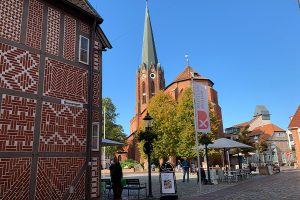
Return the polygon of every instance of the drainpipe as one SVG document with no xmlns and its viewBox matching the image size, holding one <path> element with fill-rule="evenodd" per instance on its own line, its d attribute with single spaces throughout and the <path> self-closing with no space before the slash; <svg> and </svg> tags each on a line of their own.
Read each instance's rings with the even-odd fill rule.
<svg viewBox="0 0 300 200">
<path fill-rule="evenodd" d="M 93 115 L 93 72 L 94 66 L 93 68 L 94 60 L 94 46 L 95 40 L 96 22 L 96 18 L 94 18 L 93 22 L 93 26 L 91 30 L 91 37 L 89 49 L 90 54 L 89 55 L 89 61 L 88 82 L 88 113 L 87 126 L 86 147 L 86 170 L 85 191 L 85 198 L 86 200 L 90 200 L 92 198 L 90 197 L 91 191 L 91 169 L 92 165 L 91 152 L 91 139 L 92 135 Z"/>
</svg>

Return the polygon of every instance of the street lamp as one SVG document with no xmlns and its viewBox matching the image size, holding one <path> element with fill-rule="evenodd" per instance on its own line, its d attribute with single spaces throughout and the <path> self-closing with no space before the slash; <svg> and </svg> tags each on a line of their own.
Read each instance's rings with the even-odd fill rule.
<svg viewBox="0 0 300 200">
<path fill-rule="evenodd" d="M 153 197 L 152 192 L 151 174 L 151 154 L 153 150 L 152 141 L 151 137 L 146 137 L 145 141 L 146 141 L 143 147 L 144 153 L 147 154 L 148 158 L 148 182 L 149 192 L 148 197 Z M 152 123 L 153 119 L 149 114 L 148 111 L 146 115 L 143 119 L 145 127 L 145 133 L 149 136 L 150 136 L 152 127 Z"/>
</svg>

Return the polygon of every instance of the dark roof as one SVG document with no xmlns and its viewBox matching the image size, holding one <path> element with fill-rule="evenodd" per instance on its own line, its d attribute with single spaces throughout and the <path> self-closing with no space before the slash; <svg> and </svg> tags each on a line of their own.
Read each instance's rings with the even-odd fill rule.
<svg viewBox="0 0 300 200">
<path fill-rule="evenodd" d="M 82 10 L 95 17 L 102 22 L 103 19 L 102 18 L 92 6 L 88 1 L 89 0 L 64 0 L 74 5 Z"/>
<path fill-rule="evenodd" d="M 299 106 L 290 123 L 288 127 L 291 128 L 296 128 L 294 127 L 300 128 L 300 106 Z"/>
</svg>

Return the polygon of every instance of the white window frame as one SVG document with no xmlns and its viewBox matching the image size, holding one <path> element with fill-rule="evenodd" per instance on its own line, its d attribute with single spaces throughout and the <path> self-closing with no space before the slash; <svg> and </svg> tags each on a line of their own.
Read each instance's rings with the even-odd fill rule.
<svg viewBox="0 0 300 200">
<path fill-rule="evenodd" d="M 99 133 L 99 127 L 100 129 L 99 124 L 99 122 L 95 122 L 91 125 L 93 126 L 92 129 L 92 133 L 91 138 L 92 136 L 91 141 L 92 139 L 91 147 L 92 151 L 99 151 L 99 141 L 100 143 L 99 138 L 100 140 Z M 93 148 L 93 142 L 95 137 L 96 137 L 97 145 L 97 147 L 95 148 Z M 97 125 L 97 133 L 98 134 L 94 135 L 94 126 Z"/>
<path fill-rule="evenodd" d="M 89 50 L 90 46 L 90 42 L 89 38 L 85 37 L 81 35 L 80 34 L 79 41 L 79 50 L 78 54 L 79 56 L 78 58 L 79 62 L 83 63 L 88 65 L 89 63 L 89 52 L 90 54 Z M 87 62 L 81 60 L 81 48 L 82 50 L 81 45 L 82 38 L 83 38 L 87 39 L 88 43 L 87 48 Z"/>
</svg>

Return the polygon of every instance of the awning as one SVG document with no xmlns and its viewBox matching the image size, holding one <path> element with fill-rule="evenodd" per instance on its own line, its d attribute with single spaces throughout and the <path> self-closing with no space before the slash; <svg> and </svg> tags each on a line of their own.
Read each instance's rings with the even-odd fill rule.
<svg viewBox="0 0 300 200">
<path fill-rule="evenodd" d="M 125 144 L 119 142 L 107 139 L 103 139 L 102 137 L 101 146 L 121 146 Z"/>
</svg>

